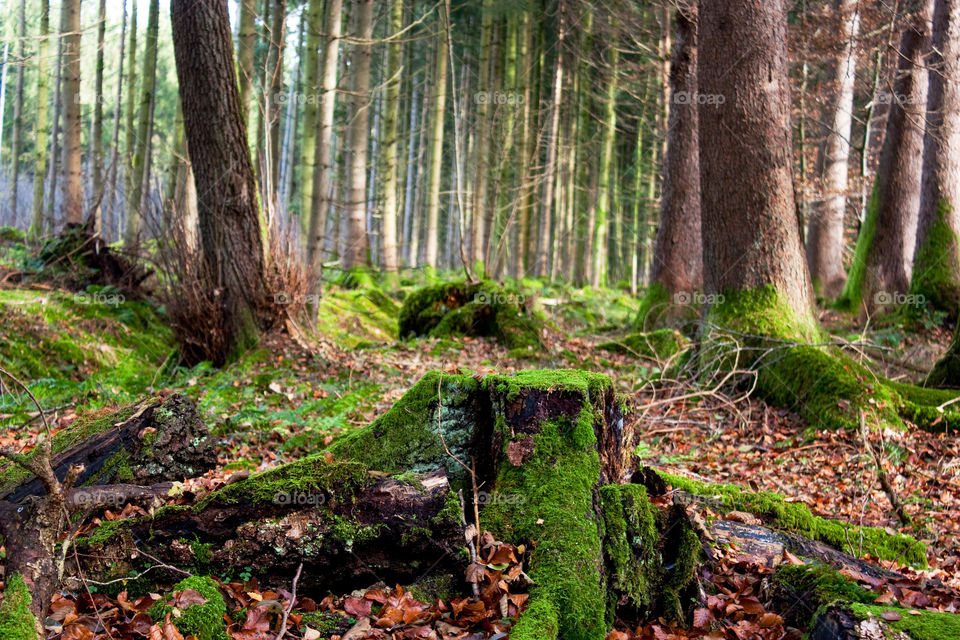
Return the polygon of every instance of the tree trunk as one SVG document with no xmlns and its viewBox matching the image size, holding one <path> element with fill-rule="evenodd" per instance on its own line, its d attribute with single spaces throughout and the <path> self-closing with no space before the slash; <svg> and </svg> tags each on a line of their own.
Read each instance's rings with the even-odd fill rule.
<svg viewBox="0 0 960 640">
<path fill-rule="evenodd" d="M 142 73 L 142 86 L 140 100 L 136 150 L 133 157 L 131 183 L 132 189 L 127 200 L 127 218 L 124 233 L 124 246 L 129 251 L 134 252 L 139 248 L 141 226 L 143 217 L 148 212 L 142 206 L 146 198 L 145 187 L 149 190 L 150 143 L 149 134 L 152 128 L 152 111 L 155 98 L 157 47 L 159 24 L 159 0 L 150 0 Z"/>
<path fill-rule="evenodd" d="M 121 120 L 122 94 L 124 84 L 123 77 L 127 21 L 127 1 L 123 0 L 123 6 L 118 64 L 117 87 L 114 104 L 113 129 L 111 139 L 111 157 L 106 190 L 108 201 L 101 231 L 104 241 L 111 242 L 114 237 L 113 233 L 116 225 L 117 177 L 119 169 L 119 136 Z"/>
<path fill-rule="evenodd" d="M 820 150 L 821 199 L 816 202 L 808 226 L 806 254 L 815 291 L 829 299 L 837 298 L 842 291 L 846 276 L 843 265 L 844 227 L 847 199 L 848 171 L 856 73 L 856 39 L 859 32 L 859 9 L 857 0 L 836 0 L 835 7 L 841 20 L 844 46 L 834 62 L 834 78 L 836 97 L 826 140 Z"/>
<path fill-rule="evenodd" d="M 933 16 L 932 51 L 927 63 L 930 67 L 926 130 L 924 142 L 921 201 L 911 291 L 923 296 L 923 302 L 956 318 L 960 301 L 960 252 L 960 173 L 960 7 L 951 0 L 937 0 Z"/>
<path fill-rule="evenodd" d="M 553 233 L 554 198 L 556 178 L 560 115 L 561 104 L 563 99 L 563 79 L 564 75 L 563 48 L 566 27 L 565 0 L 559 0 L 557 11 L 557 46 L 554 53 L 555 57 L 551 99 L 549 132 L 546 137 L 546 162 L 543 181 L 543 198 L 540 205 L 539 236 L 537 246 L 537 259 L 536 276 L 543 278 L 549 276 L 551 264 L 551 252 Z"/>
<path fill-rule="evenodd" d="M 48 76 L 49 64 L 45 62 L 48 56 L 50 27 L 49 20 L 50 7 L 49 0 L 41 0 L 39 45 L 37 58 L 41 69 L 37 75 L 37 110 L 35 126 L 35 138 L 36 142 L 34 166 L 32 219 L 29 234 L 33 239 L 42 235 L 44 226 L 43 212 L 44 198 L 44 184 L 47 168 L 47 142 L 50 131 L 48 119 Z"/>
<path fill-rule="evenodd" d="M 592 277 L 591 284 L 595 287 L 607 287 L 608 247 L 607 232 L 613 199 L 611 194 L 614 189 L 612 178 L 613 168 L 616 151 L 615 143 L 617 122 L 616 117 L 616 107 L 619 54 L 618 50 L 619 44 L 616 37 L 618 26 L 616 18 L 611 18 L 609 40 L 606 51 L 606 72 L 603 84 L 607 90 L 604 102 L 603 130 L 596 202 L 596 212 L 594 234 Z"/>
<path fill-rule="evenodd" d="M 301 219 L 305 233 L 309 230 L 312 213 L 313 187 L 313 177 L 316 170 L 316 146 L 319 92 L 319 54 L 323 25 L 323 0 L 309 0 L 306 9 L 306 40 L 303 63 L 304 69 L 303 96 L 303 115 L 302 136 L 300 140 L 300 161 Z"/>
<path fill-rule="evenodd" d="M 12 224 L 16 226 L 18 222 L 18 188 L 20 168 L 20 158 L 22 147 L 23 121 L 23 101 L 24 75 L 26 64 L 25 44 L 27 39 L 26 24 L 26 13 L 25 0 L 20 0 L 17 19 L 18 29 L 17 57 L 18 61 L 15 85 L 13 124 L 13 137 L 11 147 L 12 162 L 11 175 L 11 206 Z"/>
<path fill-rule="evenodd" d="M 62 19 L 61 28 L 63 51 L 63 83 L 62 98 L 64 118 L 63 169 L 63 202 L 66 224 L 83 224 L 83 180 L 81 134 L 80 75 L 81 17 L 81 0 L 64 0 L 62 7 Z"/>
<path fill-rule="evenodd" d="M 124 196 L 124 211 L 128 210 L 134 189 L 134 158 L 136 153 L 137 139 L 135 126 L 137 73 L 136 69 L 137 51 L 137 2 L 133 0 L 131 12 L 130 37 L 128 58 L 127 95 L 125 115 Z M 121 229 L 118 219 L 118 230 Z M 123 230 L 127 227 L 124 221 Z"/>
<path fill-rule="evenodd" d="M 221 364 L 256 342 L 261 330 L 271 323 L 265 280 L 263 231 L 257 205 L 257 192 L 240 105 L 232 52 L 227 0 L 196 3 L 189 0 L 172 0 L 171 5 L 174 47 L 187 142 L 196 179 L 201 237 L 205 273 L 211 291 L 217 290 L 218 321 L 223 340 L 223 350 L 214 357 Z"/>
<path fill-rule="evenodd" d="M 350 62 L 351 86 L 345 159 L 348 164 L 346 214 L 346 233 L 341 251 L 343 267 L 347 270 L 369 266 L 369 246 L 366 228 L 367 198 L 367 167 L 369 132 L 369 120 L 372 103 L 369 89 L 370 85 L 373 26 L 373 0 L 357 0 L 352 11 L 353 24 L 351 29 L 358 41 L 353 47 Z"/>
<path fill-rule="evenodd" d="M 427 165 L 428 175 L 426 213 L 427 226 L 426 231 L 424 264 L 430 269 L 437 269 L 438 263 L 440 193 L 443 162 L 444 129 L 448 86 L 447 34 L 442 21 L 439 22 L 440 32 L 435 41 L 436 50 L 432 102 L 430 116 L 429 147 Z"/>
<path fill-rule="evenodd" d="M 323 49 L 323 67 L 321 79 L 315 158 L 316 167 L 312 177 L 313 182 L 310 221 L 308 240 L 308 256 L 315 292 L 319 290 L 321 279 L 321 269 L 325 245 L 327 215 L 330 205 L 331 176 L 332 176 L 334 120 L 342 11 L 342 0 L 327 0 L 324 27 L 326 38 Z"/>
<path fill-rule="evenodd" d="M 838 305 L 856 311 L 881 311 L 901 302 L 901 298 L 909 292 L 919 210 L 927 84 L 927 74 L 922 60 L 929 46 L 929 23 L 932 0 L 915 0 L 904 7 L 915 16 L 903 29 L 898 52 L 898 66 L 892 94 L 880 94 L 891 101 L 885 136 L 872 197 L 860 233 L 848 280 Z"/>
<path fill-rule="evenodd" d="M 703 287 L 703 272 L 700 215 L 700 180 L 698 115 L 697 46 L 698 33 L 697 8 L 695 2 L 685 2 L 677 11 L 677 35 L 673 47 L 670 78 L 671 105 L 667 133 L 667 147 L 664 162 L 659 225 L 657 231 L 649 286 L 636 321 L 637 328 L 648 330 L 696 315 L 696 306 L 691 306 L 693 294 Z"/>
<path fill-rule="evenodd" d="M 488 204 L 486 183 L 489 169 L 488 165 L 490 141 L 490 99 L 496 95 L 490 80 L 490 56 L 493 38 L 492 11 L 492 0 L 484 0 L 481 10 L 480 55 L 478 60 L 479 82 L 475 95 L 477 136 L 474 147 L 473 176 L 469 249 L 468 256 L 473 263 L 473 267 L 480 275 L 488 265 L 485 264 L 484 238 L 486 233 L 484 226 Z"/>
<path fill-rule="evenodd" d="M 705 3 L 701 6 L 698 61 L 701 205 L 705 291 L 734 302 L 734 297 L 755 296 L 771 289 L 789 315 L 781 321 L 792 331 L 813 325 L 811 289 L 802 251 L 794 197 L 785 0 L 758 3 L 747 0 L 734 0 L 725 4 Z M 725 310 L 722 299 L 708 313 L 720 316 Z M 731 68 L 728 61 L 733 52 L 740 61 Z"/>
<path fill-rule="evenodd" d="M 245 127 L 249 127 L 249 111 L 254 75 L 254 56 L 256 40 L 256 0 L 240 0 L 240 18 L 238 27 L 237 58 L 237 67 L 241 114 Z"/>
<path fill-rule="evenodd" d="M 269 145 L 266 171 L 261 172 L 266 184 L 265 196 L 270 203 L 266 206 L 270 211 L 275 205 L 279 188 L 279 177 L 281 138 L 281 120 L 283 84 L 286 5 L 286 0 L 270 0 L 271 11 L 266 71 L 267 75 L 266 80 L 269 90 L 266 106 L 266 117 L 265 132 L 269 132 Z"/>
<path fill-rule="evenodd" d="M 100 0 L 98 16 L 97 37 L 97 50 L 95 84 L 93 138 L 92 148 L 93 180 L 93 197 L 96 204 L 93 214 L 94 218 L 94 232 L 99 235 L 102 231 L 102 200 L 104 193 L 103 166 L 103 84 L 104 62 L 104 46 L 106 26 L 106 0 Z"/>
<path fill-rule="evenodd" d="M 399 150 L 398 127 L 401 115 L 400 91 L 402 78 L 400 77 L 403 54 L 403 44 L 399 41 L 388 45 L 387 60 L 387 88 L 383 135 L 384 145 L 384 175 L 382 183 L 383 197 L 382 227 L 383 269 L 388 274 L 396 273 L 399 265 L 397 223 L 400 212 L 398 206 L 398 170 Z M 398 38 L 403 27 L 403 0 L 391 0 L 391 6 L 389 34 Z"/>
</svg>

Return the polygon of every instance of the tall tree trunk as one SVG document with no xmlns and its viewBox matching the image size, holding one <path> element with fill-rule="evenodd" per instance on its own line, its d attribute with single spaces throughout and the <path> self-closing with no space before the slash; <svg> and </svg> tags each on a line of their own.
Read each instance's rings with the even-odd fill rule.
<svg viewBox="0 0 960 640">
<path fill-rule="evenodd" d="M 324 27 L 326 38 L 323 48 L 322 67 L 315 156 L 316 167 L 312 177 L 313 181 L 310 221 L 307 247 L 314 287 L 320 287 L 321 268 L 325 246 L 325 239 L 331 187 L 334 114 L 336 102 L 337 72 L 338 68 L 342 10 L 342 0 L 327 0 Z"/>
<path fill-rule="evenodd" d="M 264 260 L 263 231 L 257 205 L 257 191 L 240 104 L 233 59 L 227 0 L 210 0 L 200 3 L 189 0 L 171 0 L 174 48 L 187 143 L 195 174 L 198 197 L 199 222 L 205 269 L 211 290 L 217 290 L 225 349 L 218 359 L 220 364 L 256 342 L 260 332 L 269 322 Z"/>
<path fill-rule="evenodd" d="M 382 230 L 383 260 L 383 270 L 389 274 L 396 273 L 398 265 L 397 221 L 399 217 L 398 202 L 398 167 L 399 153 L 398 126 L 401 114 L 400 92 L 401 84 L 400 76 L 403 53 L 403 46 L 401 40 L 388 45 L 387 60 L 387 87 L 383 135 L 384 143 L 384 160 Z M 403 0 L 391 0 L 391 6 L 389 34 L 398 38 L 403 27 Z"/>
<path fill-rule="evenodd" d="M 149 191 L 150 142 L 149 134 L 152 129 L 152 118 L 155 95 L 157 47 L 159 24 L 159 0 L 150 0 L 142 73 L 142 83 L 137 131 L 137 143 L 132 166 L 132 190 L 127 201 L 127 216 L 124 234 L 124 246 L 129 251 L 136 251 L 139 245 L 141 224 L 146 211 L 142 206 L 146 200 L 145 190 Z"/>
<path fill-rule="evenodd" d="M 428 176 L 426 214 L 427 221 L 424 264 L 431 269 L 436 269 L 437 263 L 440 225 L 439 225 L 440 193 L 442 170 L 446 100 L 448 88 L 448 75 L 446 31 L 442 19 L 439 23 L 440 31 L 435 42 L 436 54 L 434 65 L 434 77 L 429 141 Z"/>
<path fill-rule="evenodd" d="M 704 288 L 718 298 L 707 314 L 722 326 L 740 322 L 742 328 L 756 322 L 763 328 L 762 314 L 779 311 L 783 337 L 805 337 L 814 331 L 812 293 L 801 244 L 794 197 L 785 0 L 729 0 L 725 3 L 701 2 L 700 10 L 698 69 L 700 102 L 723 95 L 724 105 L 702 104 L 699 108 L 699 128 Z M 752 299 L 758 304 L 743 317 L 730 316 L 742 312 L 738 302 Z M 775 303 L 776 309 L 761 306 Z M 731 57 L 739 62 L 730 66 Z"/>
<path fill-rule="evenodd" d="M 50 7 L 49 0 L 42 0 L 41 5 L 38 54 L 37 95 L 37 112 L 35 126 L 35 149 L 32 216 L 29 236 L 36 238 L 43 233 L 44 182 L 47 166 L 47 140 L 49 135 L 48 110 L 48 77 L 49 65 L 47 61 L 50 29 L 49 20 Z"/>
<path fill-rule="evenodd" d="M 346 215 L 347 225 L 343 248 L 341 252 L 344 269 L 369 266 L 369 246 L 366 228 L 367 196 L 367 167 L 370 108 L 372 104 L 369 91 L 370 85 L 373 27 L 373 0 L 356 0 L 352 10 L 353 26 L 352 30 L 359 42 L 353 46 L 350 65 L 351 83 L 351 95 L 347 134 L 346 155 L 348 165 Z"/>
<path fill-rule="evenodd" d="M 664 163 L 659 226 L 657 230 L 648 291 L 642 303 L 637 323 L 640 328 L 647 329 L 688 317 L 692 295 L 703 287 L 703 266 L 702 262 L 698 96 L 698 36 L 697 7 L 695 2 L 684 2 L 679 5 L 676 18 L 677 32 L 671 61 L 670 86 L 671 101 L 666 152 Z"/>
<path fill-rule="evenodd" d="M 245 125 L 249 127 L 249 110 L 254 78 L 254 56 L 256 40 L 256 0 L 240 0 L 240 16 L 238 28 L 237 57 L 238 81 L 240 99 L 241 115 Z"/>
<path fill-rule="evenodd" d="M 929 46 L 929 21 L 933 0 L 913 0 L 905 8 L 914 18 L 904 27 L 898 51 L 897 73 L 892 92 L 886 95 L 891 101 L 872 200 L 861 228 L 848 280 L 838 304 L 846 308 L 859 311 L 863 305 L 871 312 L 888 308 L 909 292 L 919 210 L 927 84 L 927 73 L 922 59 Z"/>
<path fill-rule="evenodd" d="M 309 0 L 306 10 L 306 40 L 303 63 L 304 67 L 303 98 L 303 125 L 300 143 L 301 154 L 300 159 L 301 218 L 304 232 L 309 231 L 312 212 L 313 188 L 313 177 L 316 170 L 316 144 L 319 90 L 319 54 L 323 25 L 323 0 Z"/>
<path fill-rule="evenodd" d="M 109 204 L 103 222 L 101 233 L 107 242 L 113 241 L 114 236 L 116 209 L 116 189 L 119 159 L 119 136 L 121 117 L 124 61 L 127 21 L 127 1 L 123 0 L 123 6 L 118 64 L 117 88 L 115 98 L 114 107 L 113 130 L 111 138 L 111 158 L 108 177 L 107 194 Z"/>
<path fill-rule="evenodd" d="M 841 21 L 844 46 L 835 60 L 833 72 L 836 95 L 826 140 L 820 150 L 819 168 L 821 176 L 821 197 L 814 205 L 808 227 L 806 250 L 807 261 L 815 291 L 830 299 L 836 298 L 842 291 L 846 276 L 843 265 L 844 227 L 847 199 L 848 173 L 856 75 L 856 40 L 859 30 L 859 0 L 835 0 L 835 8 Z"/>
<path fill-rule="evenodd" d="M 533 36 L 531 27 L 532 19 L 529 9 L 525 8 L 522 14 L 522 20 L 518 35 L 519 43 L 518 68 L 516 74 L 518 87 L 522 87 L 523 103 L 521 107 L 521 131 L 518 151 L 519 161 L 516 168 L 518 183 L 516 193 L 517 203 L 516 237 L 513 256 L 512 276 L 520 279 L 525 273 L 527 261 L 526 248 L 528 243 L 529 209 L 527 201 L 530 181 L 529 168 L 533 160 L 536 134 L 531 127 L 533 62 L 531 50 L 531 40 Z"/>
<path fill-rule="evenodd" d="M 615 35 L 619 26 L 613 17 L 609 26 L 611 31 L 606 53 L 606 72 L 604 81 L 607 91 L 604 102 L 603 130 L 598 181 L 592 262 L 592 275 L 591 284 L 595 287 L 607 287 L 607 230 L 612 203 L 611 192 L 614 187 L 612 183 L 612 170 L 616 151 L 615 147 L 616 129 L 616 103 L 619 59 L 618 44 Z"/>
<path fill-rule="evenodd" d="M 81 224 L 83 220 L 83 171 L 82 167 L 80 89 L 81 6 L 81 0 L 63 0 L 61 31 L 63 35 L 63 90 L 62 95 L 64 118 L 63 205 L 67 224 Z"/>
<path fill-rule="evenodd" d="M 542 278 L 549 275 L 551 262 L 551 249 L 553 233 L 554 192 L 555 188 L 559 132 L 559 122 L 561 103 L 563 99 L 563 91 L 564 63 L 562 54 L 566 27 L 565 0 L 559 0 L 557 11 L 557 42 L 550 110 L 550 125 L 547 140 L 546 165 L 544 173 L 544 188 L 540 211 L 537 275 Z"/>
<path fill-rule="evenodd" d="M 927 109 L 927 126 L 924 142 L 921 202 L 911 291 L 923 296 L 925 302 L 956 317 L 960 303 L 960 199 L 960 8 L 954 0 L 937 0 L 933 16 L 932 53 L 928 60 L 930 70 Z"/>
<path fill-rule="evenodd" d="M 26 64 L 25 45 L 27 37 L 26 30 L 26 15 L 25 0 L 20 0 L 18 10 L 18 33 L 17 56 L 18 61 L 15 85 L 13 124 L 13 136 L 11 148 L 12 161 L 11 206 L 12 224 L 16 225 L 18 220 L 18 181 L 20 169 L 20 157 L 22 145 L 23 121 L 22 123 L 24 74 Z"/>
<path fill-rule="evenodd" d="M 94 120 L 92 136 L 93 192 L 93 197 L 96 204 L 93 212 L 95 233 L 100 234 L 102 230 L 102 200 L 104 187 L 103 174 L 103 150 L 102 146 L 103 128 L 103 84 L 104 62 L 104 46 L 106 23 L 106 0 L 100 0 L 98 16 L 97 37 L 97 53 L 95 79 Z"/>
<path fill-rule="evenodd" d="M 496 93 L 491 85 L 490 76 L 490 56 L 493 37 L 492 14 L 492 0 L 483 0 L 481 11 L 480 55 L 478 61 L 479 71 L 479 82 L 475 95 L 477 132 L 474 153 L 473 195 L 471 208 L 470 249 L 468 255 L 478 273 L 482 273 L 485 267 L 485 259 L 484 244 L 486 210 L 488 206 L 486 182 L 488 175 L 488 163 L 490 140 L 490 116 L 489 101 Z"/>
<path fill-rule="evenodd" d="M 127 97 L 125 118 L 124 194 L 125 210 L 129 209 L 134 187 L 134 159 L 136 152 L 137 138 L 135 117 L 136 113 L 136 95 L 137 73 L 136 69 L 137 53 L 137 1 L 132 1 L 129 49 L 127 63 Z"/>
<path fill-rule="evenodd" d="M 56 226 L 57 181 L 60 156 L 59 149 L 60 145 L 59 131 L 62 108 L 62 91 L 63 85 L 62 80 L 64 43 L 62 33 L 58 31 L 57 46 L 57 53 L 55 67 L 53 108 L 54 107 L 51 131 L 50 146 L 48 157 L 48 191 L 49 195 L 47 213 L 48 220 L 47 225 L 51 229 Z"/>
<path fill-rule="evenodd" d="M 270 190 L 266 191 L 269 201 L 268 210 L 272 208 L 279 191 L 279 178 L 281 130 L 281 120 L 283 84 L 286 0 L 271 0 L 271 9 L 268 56 L 266 69 L 269 89 L 267 103 L 267 123 L 264 130 L 269 133 L 269 142 L 268 169 L 262 173 Z"/>
</svg>

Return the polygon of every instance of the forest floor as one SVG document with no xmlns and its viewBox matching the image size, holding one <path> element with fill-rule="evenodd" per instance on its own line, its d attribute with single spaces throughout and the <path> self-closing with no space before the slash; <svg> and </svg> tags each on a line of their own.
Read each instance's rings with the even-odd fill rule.
<svg viewBox="0 0 960 640">
<path fill-rule="evenodd" d="M 126 301 L 105 289 L 78 293 L 43 287 L 0 286 L 0 365 L 27 380 L 58 430 L 88 412 L 105 412 L 150 393 L 181 391 L 195 400 L 219 439 L 219 468 L 187 482 L 188 495 L 200 496 L 224 484 L 233 473 L 263 470 L 317 450 L 342 433 L 370 424 L 429 370 L 485 374 L 531 368 L 579 368 L 608 374 L 631 405 L 626 428 L 634 431 L 636 462 L 678 475 L 772 491 L 809 506 L 814 514 L 911 534 L 928 545 L 930 570 L 920 572 L 895 564 L 908 575 L 941 578 L 944 591 L 913 596 L 917 605 L 954 611 L 960 604 L 960 435 L 888 430 L 871 432 L 869 438 L 913 524 L 902 526 L 878 480 L 876 457 L 866 450 L 861 432 L 812 431 L 787 407 L 772 407 L 750 397 L 734 401 L 728 390 L 694 394 L 689 383 L 650 385 L 664 363 L 600 350 L 597 345 L 624 335 L 637 303 L 624 292 L 549 288 L 539 294 L 553 327 L 543 336 L 545 348 L 519 360 L 490 338 L 398 340 L 395 319 L 398 301 L 354 291 L 331 289 L 321 305 L 319 326 L 304 342 L 279 332 L 266 337 L 259 349 L 223 370 L 176 367 L 172 338 L 149 302 Z M 493 622 L 493 613 L 471 610 L 465 600 L 422 604 L 386 584 L 373 591 L 349 595 L 301 594 L 290 627 L 291 637 L 495 639 L 508 628 Z M 697 611 L 694 628 L 682 629 L 659 623 L 610 633 L 614 640 L 648 637 L 789 637 L 796 632 L 758 601 L 760 584 L 770 569 L 732 550 L 709 579 L 720 590 Z M 857 344 L 851 352 L 891 378 L 917 379 L 945 348 L 951 332 L 933 323 L 910 332 L 896 325 L 867 329 L 827 313 L 822 320 L 834 336 Z M 154 602 L 98 593 L 64 594 L 53 604 L 48 637 L 74 640 L 110 637 L 103 620 L 123 637 L 176 640 L 176 629 L 160 626 L 152 633 L 143 613 Z M 276 637 L 278 619 L 251 601 L 281 601 L 291 594 L 260 591 L 247 570 L 221 577 L 232 591 L 237 620 L 231 637 L 244 640 Z M 23 446 L 40 432 L 39 414 L 18 394 L 7 392 L 0 397 L 0 446 Z M 445 629 L 429 623 L 452 606 L 465 626 Z M 312 634 L 311 609 L 329 614 L 327 635 Z M 375 630 L 349 635 L 348 629 L 369 615 Z M 728 634 L 711 631 L 707 621 L 724 618 Z M 411 620 L 406 626 L 391 626 L 390 610 Z M 133 508 L 103 518 L 135 516 Z M 873 590 L 901 589 L 906 587 L 871 584 Z M 844 550 L 859 557 L 856 539 Z"/>
</svg>

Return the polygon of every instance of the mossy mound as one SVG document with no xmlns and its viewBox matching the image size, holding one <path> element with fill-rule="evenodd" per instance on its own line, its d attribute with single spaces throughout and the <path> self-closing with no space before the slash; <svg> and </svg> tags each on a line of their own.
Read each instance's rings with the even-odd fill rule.
<svg viewBox="0 0 960 640">
<path fill-rule="evenodd" d="M 652 359 L 658 362 L 665 362 L 689 347 L 690 341 L 681 333 L 673 329 L 660 329 L 647 333 L 632 333 L 618 340 L 605 342 L 598 345 L 598 348 L 608 351 L 640 358 Z"/>
<path fill-rule="evenodd" d="M 170 596 L 155 603 L 147 613 L 156 622 L 162 622 L 168 613 L 172 613 L 171 619 L 175 627 L 185 636 L 194 635 L 200 640 L 229 640 L 224 619 L 227 609 L 224 599 L 216 582 L 210 577 L 191 576 L 181 581 L 173 589 L 178 593 L 190 588 L 206 599 L 205 603 L 191 605 L 177 612 L 171 605 Z"/>
<path fill-rule="evenodd" d="M 316 304 L 317 320 L 316 331 L 334 339 L 347 349 L 394 342 L 397 338 L 396 318 L 401 306 L 392 298 L 380 289 L 372 287 L 354 289 L 334 288 L 326 290 Z"/>
<path fill-rule="evenodd" d="M 766 521 L 767 526 L 817 540 L 849 554 L 857 551 L 848 548 L 849 541 L 857 541 L 858 546 L 862 543 L 862 552 L 876 559 L 905 562 L 918 567 L 927 567 L 926 549 L 923 543 L 908 535 L 891 535 L 882 529 L 871 527 L 862 527 L 839 521 L 825 519 L 814 515 L 806 505 L 798 502 L 787 502 L 783 495 L 765 491 L 753 492 L 744 490 L 734 485 L 709 483 L 662 472 L 657 472 L 664 480 L 675 488 L 708 500 L 713 508 L 722 511 L 743 511 L 757 515 Z"/>
<path fill-rule="evenodd" d="M 540 335 L 544 326 L 543 315 L 535 310 L 527 308 L 525 296 L 516 291 L 507 289 L 490 280 L 476 283 L 455 282 L 424 287 L 409 294 L 405 300 L 399 314 L 398 324 L 400 337 L 421 336 L 435 337 L 458 336 L 482 336 L 493 337 L 510 349 L 521 349 L 534 350 L 541 345 Z"/>
<path fill-rule="evenodd" d="M 635 331 L 646 333 L 669 327 L 686 328 L 697 322 L 699 318 L 701 306 L 694 297 L 700 292 L 692 291 L 671 293 L 661 282 L 654 282 L 649 286 L 640 300 L 638 311 L 632 322 Z"/>
<path fill-rule="evenodd" d="M 38 640 L 35 618 L 29 608 L 31 601 L 31 595 L 21 575 L 16 574 L 8 576 L 0 605 L 0 637 L 4 640 Z"/>
</svg>

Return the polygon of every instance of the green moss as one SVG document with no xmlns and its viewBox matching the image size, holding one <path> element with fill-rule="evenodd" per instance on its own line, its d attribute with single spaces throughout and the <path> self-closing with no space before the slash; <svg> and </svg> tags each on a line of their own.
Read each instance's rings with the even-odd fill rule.
<svg viewBox="0 0 960 640">
<path fill-rule="evenodd" d="M 436 371 L 428 373 L 387 412 L 375 420 L 369 427 L 355 431 L 336 440 L 328 450 L 337 458 L 362 460 L 369 468 L 390 473 L 425 473 L 445 464 L 451 477 L 462 482 L 465 477 L 463 469 L 445 453 L 444 441 L 452 453 L 461 459 L 469 458 L 474 436 L 473 426 L 478 412 L 476 404 L 479 384 L 473 377 L 464 375 L 448 375 Z M 440 392 L 443 407 L 438 424 L 438 388 Z M 443 442 L 438 433 L 438 426 L 443 432 Z"/>
<path fill-rule="evenodd" d="M 753 336 L 799 342 L 818 342 L 823 335 L 822 330 L 811 313 L 798 316 L 796 312 L 775 287 L 770 285 L 754 290 L 726 290 L 717 296 L 717 301 L 711 305 L 707 319 L 708 324 L 714 327 L 735 331 L 743 336 Z"/>
<path fill-rule="evenodd" d="M 640 301 L 638 312 L 633 322 L 634 329 L 639 332 L 647 332 L 658 327 L 661 319 L 665 317 L 672 303 L 670 293 L 662 283 L 654 282 L 649 285 Z"/>
<path fill-rule="evenodd" d="M 31 601 L 31 595 L 24 580 L 20 574 L 13 574 L 7 578 L 2 600 L 0 600 L 0 638 L 7 640 L 38 640 L 36 621 L 29 608 Z"/>
<path fill-rule="evenodd" d="M 190 606 L 181 611 L 181 616 L 172 615 L 171 619 L 178 630 L 185 635 L 194 635 L 201 640 L 229 640 L 224 621 L 224 616 L 228 611 L 223 597 L 216 582 L 208 577 L 192 576 L 181 581 L 174 587 L 174 591 L 181 591 L 191 589 L 196 591 L 208 601 Z M 155 603 L 147 613 L 156 622 L 162 621 L 167 614 L 173 611 L 168 598 Z"/>
<path fill-rule="evenodd" d="M 853 581 L 839 573 L 836 569 L 820 563 L 802 565 L 780 564 L 776 570 L 774 577 L 774 587 L 779 590 L 779 594 L 785 601 L 793 602 L 800 598 L 809 599 L 816 607 L 836 601 L 853 602 L 873 604 L 878 596 L 866 590 Z"/>
<path fill-rule="evenodd" d="M 317 322 L 316 331 L 335 339 L 344 348 L 357 348 L 361 343 L 372 344 L 393 343 L 397 338 L 396 318 L 399 311 L 399 305 L 378 288 L 364 288 L 349 290 L 334 288 L 326 290 L 316 305 Z"/>
<path fill-rule="evenodd" d="M 884 620 L 885 624 L 897 631 L 905 632 L 912 640 L 944 640 L 948 638 L 960 638 L 960 615 L 953 613 L 945 613 L 929 611 L 913 611 L 901 608 L 854 603 L 850 605 L 850 610 L 860 619 L 864 619 L 868 616 L 880 618 L 884 611 L 894 610 L 902 616 L 900 620 L 892 621 Z"/>
<path fill-rule="evenodd" d="M 510 637 L 514 640 L 551 640 L 558 638 L 560 630 L 559 619 L 559 613 L 554 602 L 544 599 L 536 599 L 531 602 L 529 607 L 523 612 L 520 618 L 511 631 Z"/>
<path fill-rule="evenodd" d="M 945 198 L 938 203 L 936 219 L 930 227 L 925 243 L 918 248 L 915 259 L 911 287 L 911 293 L 922 295 L 925 303 L 937 310 L 946 312 L 955 319 L 960 301 L 960 282 L 957 277 L 960 272 L 960 257 L 957 252 L 960 243 L 949 222 L 954 215 L 953 205 Z"/>
<path fill-rule="evenodd" d="M 301 628 L 309 627 L 317 631 L 321 634 L 321 638 L 328 638 L 333 635 L 340 635 L 352 626 L 347 617 L 332 612 L 320 611 L 309 612 L 304 613 L 301 620 Z"/>
<path fill-rule="evenodd" d="M 407 586 L 405 591 L 409 591 L 414 598 L 420 602 L 430 604 L 440 600 L 447 601 L 456 596 L 462 588 L 457 579 L 450 575 L 434 574 L 421 579 L 414 584 Z"/>
<path fill-rule="evenodd" d="M 617 353 L 655 360 L 659 362 L 665 361 L 689 347 L 691 341 L 678 331 L 671 329 L 660 329 L 647 333 L 637 333 L 629 334 L 619 340 L 606 342 L 599 344 L 598 348 Z"/>
<path fill-rule="evenodd" d="M 749 512 L 766 519 L 769 526 L 820 541 L 855 555 L 858 550 L 848 548 L 849 541 L 863 542 L 863 553 L 879 559 L 904 562 L 919 567 L 926 567 L 926 549 L 923 543 L 908 535 L 890 535 L 880 528 L 862 527 L 813 515 L 806 505 L 796 502 L 787 502 L 783 496 L 770 492 L 749 492 L 733 485 L 708 483 L 662 472 L 658 472 L 664 480 L 675 488 L 703 498 L 713 499 L 722 510 L 736 510 Z"/>
<path fill-rule="evenodd" d="M 869 256 L 872 250 L 877 224 L 879 209 L 879 180 L 876 180 L 869 200 L 856 245 L 855 252 L 844 288 L 834 307 L 840 310 L 859 312 L 863 301 L 865 277 Z"/>
<path fill-rule="evenodd" d="M 398 320 L 399 333 L 402 338 L 413 336 L 443 337 L 448 336 L 493 336 L 510 350 L 536 348 L 541 345 L 540 334 L 545 320 L 539 312 L 528 310 L 524 304 L 525 297 L 518 291 L 507 289 L 491 281 L 483 281 L 478 283 L 455 282 L 430 286 L 414 291 L 405 298 Z"/>
</svg>

